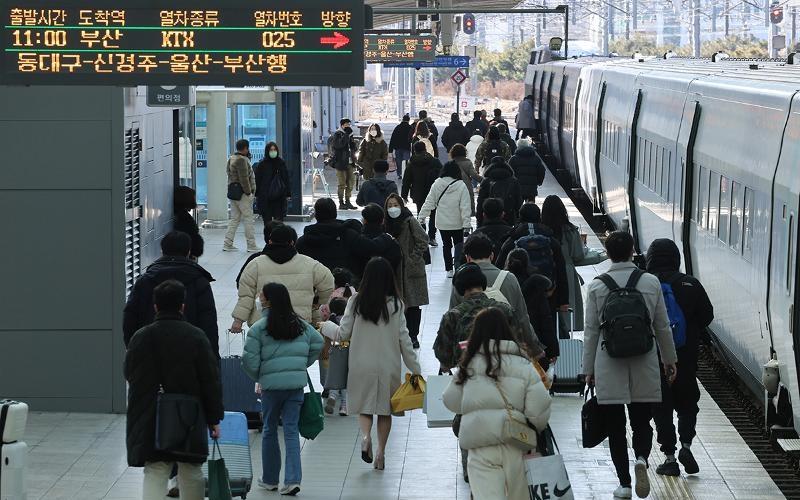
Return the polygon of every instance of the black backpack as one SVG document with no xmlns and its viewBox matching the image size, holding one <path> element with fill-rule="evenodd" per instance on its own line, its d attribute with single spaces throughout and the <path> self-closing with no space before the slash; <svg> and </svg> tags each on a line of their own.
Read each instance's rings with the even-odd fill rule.
<svg viewBox="0 0 800 500">
<path fill-rule="evenodd" d="M 529 259 L 529 272 L 532 274 L 540 274 L 545 276 L 555 284 L 555 265 L 552 247 L 551 246 L 551 238 L 546 235 L 536 233 L 534 224 L 528 223 L 529 234 L 521 237 L 515 240 L 515 247 L 523 249 L 527 252 Z"/>
<path fill-rule="evenodd" d="M 503 157 L 503 144 L 502 140 L 492 140 L 487 143 L 487 145 L 484 157 L 484 163 L 489 164 L 494 157 Z"/>
<path fill-rule="evenodd" d="M 642 294 L 635 287 L 644 272 L 637 268 L 631 274 L 624 288 L 620 288 L 616 282 L 607 274 L 603 274 L 597 277 L 609 289 L 609 293 L 602 307 L 600 328 L 603 333 L 602 346 L 611 358 L 623 358 L 643 355 L 649 353 L 654 345 L 654 338 L 649 310 Z"/>
</svg>

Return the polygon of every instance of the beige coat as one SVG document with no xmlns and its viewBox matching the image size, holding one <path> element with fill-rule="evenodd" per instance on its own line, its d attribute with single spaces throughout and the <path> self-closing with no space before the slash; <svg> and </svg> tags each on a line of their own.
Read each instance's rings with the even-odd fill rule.
<svg viewBox="0 0 800 500">
<path fill-rule="evenodd" d="M 245 195 L 249 195 L 255 193 L 256 187 L 254 172 L 251 166 L 250 160 L 245 155 L 235 154 L 229 157 L 226 168 L 228 184 L 237 183 L 241 184 Z"/>
<path fill-rule="evenodd" d="M 258 256 L 246 266 L 240 278 L 238 292 L 239 298 L 231 316 L 247 323 L 251 326 L 262 317 L 257 304 L 259 294 L 265 284 L 273 282 L 280 283 L 286 286 L 289 292 L 293 308 L 298 315 L 307 322 L 312 322 L 312 309 L 315 295 L 319 296 L 319 304 L 328 303 L 334 288 L 332 272 L 319 262 L 305 255 L 297 254 L 286 263 L 278 264 L 265 255 Z"/>
<path fill-rule="evenodd" d="M 421 374 L 421 368 L 409 336 L 402 302 L 398 301 L 398 308 L 394 308 L 393 299 L 388 299 L 390 316 L 389 321 L 376 324 L 359 316 L 354 309 L 357 299 L 357 293 L 349 301 L 339 326 L 329 321 L 322 325 L 323 334 L 327 337 L 350 341 L 349 368 L 347 388 L 348 394 L 348 410 L 350 414 L 391 415 L 391 397 L 400 386 L 402 373 L 401 358 L 412 374 Z"/>
<path fill-rule="evenodd" d="M 632 402 L 661 402 L 661 380 L 658 353 L 665 364 L 676 363 L 677 357 L 660 283 L 657 277 L 646 273 L 639 280 L 635 288 L 643 295 L 652 320 L 652 327 L 657 343 L 650 352 L 644 355 L 625 358 L 611 358 L 601 346 L 600 320 L 603 306 L 610 290 L 599 280 L 593 280 L 588 286 L 585 317 L 583 374 L 594 374 L 598 401 L 602 404 L 628 404 Z M 620 287 L 624 287 L 636 266 L 631 261 L 622 263 L 613 263 L 607 273 Z"/>
</svg>

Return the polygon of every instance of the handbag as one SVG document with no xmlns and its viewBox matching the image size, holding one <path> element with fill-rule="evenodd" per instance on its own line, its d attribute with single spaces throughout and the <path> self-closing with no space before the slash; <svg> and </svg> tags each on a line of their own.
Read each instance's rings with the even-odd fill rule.
<svg viewBox="0 0 800 500">
<path fill-rule="evenodd" d="M 558 448 L 550 430 L 549 438 L 554 449 L 552 454 L 530 455 L 525 457 L 526 478 L 531 499 L 554 497 L 564 500 L 574 500 L 574 496 L 562 456 L 556 452 Z"/>
<path fill-rule="evenodd" d="M 157 397 L 156 415 L 155 450 L 181 458 L 181 461 L 196 460 L 204 461 L 208 455 L 208 428 L 201 402 L 198 398 L 190 395 L 160 392 Z"/>
<path fill-rule="evenodd" d="M 404 411 L 423 408 L 424 402 L 424 394 L 426 390 L 426 383 L 424 379 L 421 375 L 413 375 L 406 373 L 405 381 L 395 392 L 391 398 L 391 407 L 392 413 L 399 413 Z"/>
<path fill-rule="evenodd" d="M 219 446 L 218 440 L 214 439 L 212 456 L 208 461 L 207 465 L 208 469 L 208 476 L 207 495 L 209 500 L 232 500 L 232 494 L 230 486 L 229 475 L 226 465 Z M 219 458 L 215 458 L 218 451 L 219 453 Z"/>
<path fill-rule="evenodd" d="M 581 414 L 582 428 L 582 444 L 584 448 L 594 448 L 605 440 L 608 434 L 601 411 L 599 403 L 595 394 L 595 389 L 593 385 L 585 394 L 585 402 L 583 406 Z"/>
<path fill-rule="evenodd" d="M 304 400 L 301 407 L 298 425 L 300 435 L 306 439 L 314 440 L 322 431 L 324 427 L 324 414 L 322 402 L 320 395 L 315 391 L 310 377 L 307 371 L 307 378 L 310 391 L 304 394 Z"/>
<path fill-rule="evenodd" d="M 503 400 L 507 414 L 507 418 L 503 421 L 502 435 L 503 441 L 523 451 L 529 451 L 536 447 L 536 431 L 526 422 L 521 421 L 514 417 L 512 411 L 513 407 L 508 401 L 497 380 L 495 380 L 495 384 Z"/>
<path fill-rule="evenodd" d="M 326 390 L 337 390 L 346 389 L 347 383 L 349 364 L 349 342 L 341 342 L 331 346 L 328 359 L 329 364 L 324 386 Z"/>
<path fill-rule="evenodd" d="M 244 197 L 244 191 L 240 183 L 236 182 L 228 184 L 227 196 L 228 200 L 239 201 Z"/>
</svg>

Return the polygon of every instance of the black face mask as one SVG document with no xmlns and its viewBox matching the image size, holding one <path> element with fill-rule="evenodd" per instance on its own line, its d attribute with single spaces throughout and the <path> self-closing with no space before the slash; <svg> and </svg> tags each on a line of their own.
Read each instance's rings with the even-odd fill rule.
<svg viewBox="0 0 800 500">
<path fill-rule="evenodd" d="M 342 130 L 348 135 L 351 135 L 353 133 L 353 129 L 350 127 L 346 127 Z"/>
</svg>

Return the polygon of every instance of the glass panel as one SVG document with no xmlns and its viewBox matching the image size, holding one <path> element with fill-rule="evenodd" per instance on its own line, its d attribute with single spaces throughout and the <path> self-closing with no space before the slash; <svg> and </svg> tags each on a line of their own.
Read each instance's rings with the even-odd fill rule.
<svg viewBox="0 0 800 500">
<path fill-rule="evenodd" d="M 754 201 L 753 199 L 754 193 L 752 189 L 745 187 L 744 204 L 744 230 L 743 253 L 748 260 L 752 254 L 753 221 L 754 213 L 753 207 Z"/>
<path fill-rule="evenodd" d="M 720 175 L 711 171 L 709 183 L 709 211 L 708 228 L 712 235 L 717 235 L 719 211 L 720 189 Z"/>
<path fill-rule="evenodd" d="M 731 199 L 730 180 L 723 176 L 722 176 L 720 180 L 719 230 L 719 239 L 727 245 L 728 241 L 729 227 L 731 207 Z"/>
<path fill-rule="evenodd" d="M 207 205 L 207 149 L 208 145 L 207 132 L 207 106 L 196 106 L 195 119 L 196 141 L 195 148 L 196 170 L 196 188 L 197 201 L 199 205 Z"/>
<path fill-rule="evenodd" d="M 244 138 L 250 141 L 250 149 L 253 164 L 263 159 L 266 143 L 277 140 L 276 129 L 276 104 L 240 104 L 236 106 L 236 140 Z"/>
<path fill-rule="evenodd" d="M 741 248 L 741 233 L 743 202 L 743 198 L 744 194 L 740 183 L 733 181 L 731 187 L 731 209 L 730 236 L 729 245 L 738 252 Z"/>
<path fill-rule="evenodd" d="M 662 175 L 662 163 L 661 146 L 655 143 L 654 152 L 655 156 L 654 163 L 654 172 L 655 172 L 653 184 L 655 193 L 660 195 L 661 191 Z"/>
<path fill-rule="evenodd" d="M 708 202 L 708 170 L 701 166 L 699 177 L 698 202 L 697 207 L 698 212 L 697 215 L 699 228 L 707 228 Z"/>
<path fill-rule="evenodd" d="M 177 146 L 178 150 L 178 171 L 179 183 L 184 186 L 195 187 L 194 170 L 195 160 L 193 156 L 194 140 L 194 128 L 192 118 L 193 110 L 189 107 L 181 108 L 176 111 L 178 118 Z"/>
</svg>

